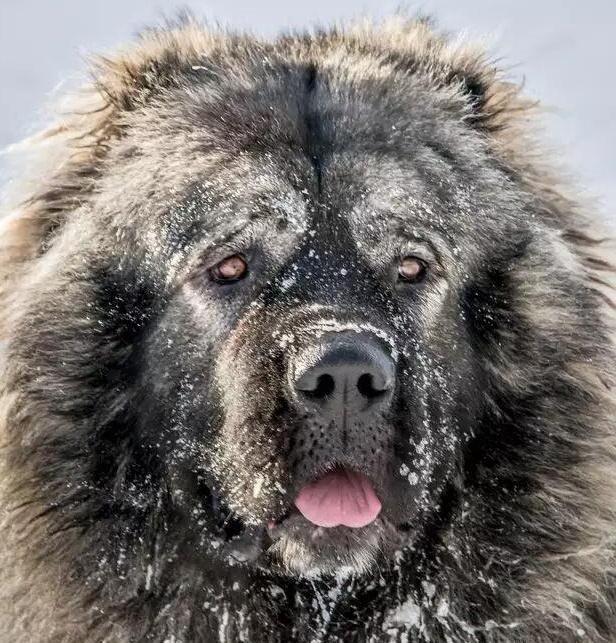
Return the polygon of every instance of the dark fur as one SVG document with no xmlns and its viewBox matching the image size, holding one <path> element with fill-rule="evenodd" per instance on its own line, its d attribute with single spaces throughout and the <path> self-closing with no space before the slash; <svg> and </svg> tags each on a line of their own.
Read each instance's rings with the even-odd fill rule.
<svg viewBox="0 0 616 643">
<path fill-rule="evenodd" d="M 98 63 L 94 82 L 75 99 L 71 115 L 33 145 L 43 168 L 32 173 L 36 188 L 24 187 L 23 202 L 4 223 L 1 245 L 2 334 L 7 346 L 0 391 L 1 466 L 0 629 L 6 641 L 534 641 L 615 640 L 614 545 L 616 482 L 611 283 L 613 254 L 594 217 L 562 188 L 531 140 L 532 107 L 475 49 L 452 45 L 423 22 L 396 21 L 280 38 L 274 42 L 208 31 L 194 22 L 145 34 L 133 48 Z M 370 328 L 399 354 L 397 387 L 391 413 L 352 428 L 344 447 L 327 441 L 315 418 L 292 411 L 285 395 L 285 366 L 317 333 L 338 326 Z M 285 515 L 299 486 L 334 459 L 369 472 L 385 504 L 377 524 L 311 539 L 305 524 L 293 517 L 280 534 L 268 535 L 263 525 Z M 429 239 L 438 256 L 426 284 L 405 291 L 391 285 L 395 256 Z M 239 249 L 251 257 L 251 277 L 235 288 L 213 288 L 205 267 Z"/>
</svg>

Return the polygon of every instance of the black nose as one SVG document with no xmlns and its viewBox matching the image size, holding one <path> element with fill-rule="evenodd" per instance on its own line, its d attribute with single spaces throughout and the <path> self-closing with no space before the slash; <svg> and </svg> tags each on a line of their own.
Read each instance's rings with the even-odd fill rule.
<svg viewBox="0 0 616 643">
<path fill-rule="evenodd" d="M 371 412 L 388 404 L 392 396 L 395 379 L 395 362 L 377 338 L 370 335 L 351 332 L 329 334 L 323 337 L 319 343 L 304 350 L 297 355 L 292 366 L 292 383 L 296 400 L 305 406 L 316 410 L 325 419 L 332 419 L 349 414 L 358 414 Z"/>
</svg>

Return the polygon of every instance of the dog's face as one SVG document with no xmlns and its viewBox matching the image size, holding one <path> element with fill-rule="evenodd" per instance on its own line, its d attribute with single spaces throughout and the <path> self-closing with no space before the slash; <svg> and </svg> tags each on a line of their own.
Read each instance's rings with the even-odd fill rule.
<svg viewBox="0 0 616 643">
<path fill-rule="evenodd" d="M 303 572 L 347 566 L 366 568 L 379 550 L 400 547 L 433 516 L 476 419 L 477 388 L 481 386 L 464 319 L 463 289 L 468 257 L 456 259 L 461 249 L 435 228 L 417 198 L 420 182 L 386 159 L 375 177 L 354 177 L 354 183 L 332 179 L 325 206 L 307 181 L 305 190 L 293 185 L 280 168 L 267 170 L 256 160 L 246 166 L 245 185 L 232 196 L 242 201 L 230 209 L 247 211 L 246 221 L 237 216 L 234 229 L 196 235 L 194 249 L 183 259 L 171 300 L 144 340 L 142 431 L 177 478 L 203 477 L 212 497 L 199 492 L 187 503 L 197 517 L 212 511 L 211 499 L 225 507 L 219 519 L 229 521 L 229 511 L 257 538 L 288 566 Z M 405 211 L 417 206 L 412 225 L 405 225 Z M 323 184 L 329 181 L 329 169 L 323 168 Z M 260 194 L 261 183 L 272 187 Z"/>
<path fill-rule="evenodd" d="M 524 288 L 524 301 L 547 301 L 556 292 L 562 305 L 577 293 L 566 252 L 552 254 L 546 230 L 535 224 L 536 203 L 494 156 L 484 135 L 467 123 L 468 107 L 425 80 L 400 75 L 395 83 L 329 77 L 327 71 L 281 63 L 281 69 L 258 66 L 250 71 L 250 85 L 230 79 L 222 90 L 191 67 L 179 88 L 124 117 L 122 135 L 111 144 L 93 196 L 57 234 L 44 258 L 32 314 L 22 332 L 25 360 L 38 359 L 32 389 L 65 427 L 71 413 L 79 430 L 70 434 L 78 452 L 83 431 L 90 461 L 66 487 L 96 503 L 96 516 L 122 515 L 132 527 L 116 537 L 138 544 L 148 538 L 134 535 L 155 522 L 176 530 L 196 565 L 212 556 L 298 573 L 365 571 L 381 556 L 392 558 L 463 513 L 461 490 L 475 468 L 515 464 L 516 433 L 495 431 L 518 393 L 517 384 L 541 374 L 526 343 L 529 310 L 516 311 L 517 292 Z M 509 392 L 495 392 L 490 384 L 496 373 Z M 56 506 L 80 507 L 73 495 Z M 511 360 L 502 378 L 496 360 Z M 515 355 L 522 355 L 523 367 L 514 366 Z M 549 283 L 558 264 L 558 283 Z M 46 311 L 56 310 L 52 325 Z"/>
<path fill-rule="evenodd" d="M 421 101 L 402 115 L 386 116 L 370 95 L 335 97 L 325 89 L 310 89 L 312 131 L 281 99 L 282 107 L 267 108 L 267 92 L 259 85 L 250 96 L 227 98 L 225 120 L 252 131 L 250 144 L 231 142 L 233 130 L 220 135 L 216 156 L 192 113 L 209 119 L 222 108 L 182 96 L 165 113 L 169 142 L 153 148 L 147 136 L 151 120 L 163 117 L 154 110 L 140 116 L 117 155 L 100 208 L 117 211 L 114 238 L 131 238 L 130 249 L 113 247 L 109 281 L 126 283 L 102 305 L 114 310 L 117 297 L 131 299 L 136 278 L 150 292 L 148 322 L 137 338 L 136 389 L 131 406 L 137 440 L 168 484 L 173 501 L 188 520 L 199 548 L 303 573 L 368 568 L 383 551 L 387 557 L 418 539 L 441 516 L 463 472 L 463 454 L 470 437 L 481 431 L 484 379 L 474 337 L 477 318 L 490 319 L 489 298 L 481 300 L 478 283 L 488 280 L 487 270 L 503 271 L 524 242 L 526 231 L 513 225 L 525 203 L 492 162 L 479 137 L 455 117 Z M 246 125 L 243 104 L 253 100 L 256 114 Z M 190 127 L 190 143 L 181 140 L 180 131 Z M 123 221 L 120 201 L 132 214 Z M 307 135 L 312 152 L 301 149 Z"/>
<path fill-rule="evenodd" d="M 383 175 L 356 189 L 343 183 L 335 187 L 345 198 L 319 210 L 315 196 L 292 187 L 283 176 L 271 176 L 276 193 L 252 195 L 246 188 L 238 195 L 251 218 L 220 238 L 200 239 L 182 271 L 172 300 L 145 342 L 143 431 L 161 448 L 160 456 L 171 469 L 205 476 L 213 495 L 246 524 L 260 529 L 287 566 L 303 571 L 349 565 L 365 567 L 380 549 L 396 546 L 419 528 L 438 506 L 445 482 L 453 475 L 459 450 L 472 428 L 478 379 L 463 317 L 459 291 L 464 281 L 454 247 L 419 215 L 410 229 L 394 208 L 409 207 L 400 187 Z M 303 511 L 297 496 L 314 481 L 334 475 L 330 488 L 312 489 L 316 496 Z M 255 167 L 247 185 L 262 181 L 263 168 Z M 194 509 L 212 510 L 198 493 Z M 384 197 L 396 190 L 402 203 L 390 204 Z M 322 515 L 328 503 L 338 504 L 333 516 Z M 158 419 L 150 422 L 147 408 L 156 408 Z M 354 476 L 364 481 L 362 490 Z"/>
</svg>

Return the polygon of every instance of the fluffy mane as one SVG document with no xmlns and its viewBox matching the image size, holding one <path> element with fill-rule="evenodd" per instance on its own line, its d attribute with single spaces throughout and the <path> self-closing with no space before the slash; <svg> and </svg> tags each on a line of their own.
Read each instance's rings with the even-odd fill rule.
<svg viewBox="0 0 616 643">
<path fill-rule="evenodd" d="M 403 561 L 382 573 L 388 587 L 378 599 L 377 637 L 408 635 L 412 640 L 540 641 L 612 640 L 616 631 L 616 397 L 614 330 L 614 242 L 597 217 L 569 187 L 542 150 L 535 131 L 536 106 L 492 64 L 481 49 L 437 33 L 428 21 L 397 18 L 376 25 L 369 22 L 267 40 L 209 29 L 192 19 L 166 28 L 146 31 L 128 48 L 93 62 L 91 81 L 72 97 L 66 114 L 29 143 L 29 154 L 34 160 L 18 195 L 19 204 L 0 221 L 0 339 L 7 347 L 0 380 L 0 633 L 12 640 L 163 640 L 197 603 L 185 585 L 146 602 L 152 581 L 146 568 L 130 574 L 121 591 L 111 582 L 80 586 L 72 562 L 89 561 L 97 539 L 95 518 L 79 515 L 78 497 L 62 489 L 65 480 L 89 468 L 77 449 L 89 425 L 86 411 L 75 429 L 59 413 L 51 417 L 42 399 L 33 394 L 38 357 L 54 347 L 38 342 L 39 355 L 30 355 L 29 313 L 44 284 L 55 278 L 48 260 L 67 221 L 77 216 L 96 194 L 109 163 L 109 152 L 147 109 L 172 89 L 188 88 L 193 74 L 204 71 L 211 77 L 232 71 L 238 84 L 247 72 L 242 63 L 275 54 L 305 65 L 316 62 L 336 75 L 377 80 L 398 74 L 421 76 L 485 139 L 499 168 L 531 196 L 552 248 L 539 248 L 509 276 L 515 299 L 487 301 L 478 296 L 469 315 L 489 307 L 495 324 L 485 328 L 480 348 L 490 385 L 485 394 L 493 413 L 494 429 L 474 454 L 497 472 L 497 486 L 478 467 L 470 484 L 482 493 L 452 523 L 432 552 L 437 565 Z M 256 579 L 254 597 L 224 596 L 217 612 L 208 614 L 228 638 L 229 614 L 247 605 L 275 623 L 280 616 L 276 591 L 301 596 L 319 627 L 331 626 L 319 604 L 330 588 L 304 580 L 297 583 L 263 576 Z M 353 608 L 368 621 L 366 598 L 374 589 L 358 580 L 354 586 L 356 599 L 336 615 L 342 632 Z M 586 299 L 573 309 L 557 284 L 565 265 Z M 125 638 L 120 623 L 139 610 L 147 612 L 151 625 L 133 623 L 133 639 Z M 108 405 L 109 414 L 122 403 L 101 385 L 96 391 Z M 70 285 L 58 283 L 58 306 L 62 309 L 73 294 Z M 84 367 L 75 365 L 75 376 L 63 384 L 75 396 Z M 272 625 L 264 625 L 260 635 L 276 640 Z M 111 343 L 93 359 L 122 349 Z M 57 521 L 58 505 L 75 514 Z M 337 591 L 348 593 L 351 581 L 341 581 Z M 67 349 L 62 355 L 70 365 L 74 356 Z M 50 314 L 49 331 L 59 327 Z M 120 595 L 123 609 L 112 607 Z M 199 582 L 187 573 L 187 584 Z"/>
</svg>

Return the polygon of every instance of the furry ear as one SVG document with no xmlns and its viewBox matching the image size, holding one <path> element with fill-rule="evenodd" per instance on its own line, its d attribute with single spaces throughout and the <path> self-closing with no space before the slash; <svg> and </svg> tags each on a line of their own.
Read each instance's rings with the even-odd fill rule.
<svg viewBox="0 0 616 643">
<path fill-rule="evenodd" d="M 399 15 L 376 26 L 369 22 L 360 23 L 348 31 L 357 43 L 369 43 L 369 47 L 377 51 L 382 59 L 397 69 L 426 76 L 435 86 L 451 90 L 453 99 L 461 108 L 467 122 L 487 133 L 496 134 L 502 131 L 515 129 L 521 115 L 526 126 L 528 113 L 537 103 L 521 96 L 519 86 L 505 80 L 497 67 L 489 61 L 484 48 L 479 45 L 460 40 L 452 40 L 446 33 L 438 31 L 433 20 L 427 17 L 410 18 Z"/>
<path fill-rule="evenodd" d="M 210 31 L 201 23 L 188 16 L 184 16 L 173 23 L 168 23 L 162 27 L 148 29 L 141 33 L 135 43 L 111 57 L 99 56 L 93 63 L 94 84 L 96 88 L 109 104 L 119 111 L 130 111 L 148 103 L 151 96 L 167 88 L 181 86 L 195 68 L 202 69 L 201 65 L 215 54 L 224 56 L 234 39 L 223 31 Z M 205 76 L 201 72 L 200 79 Z"/>
</svg>

